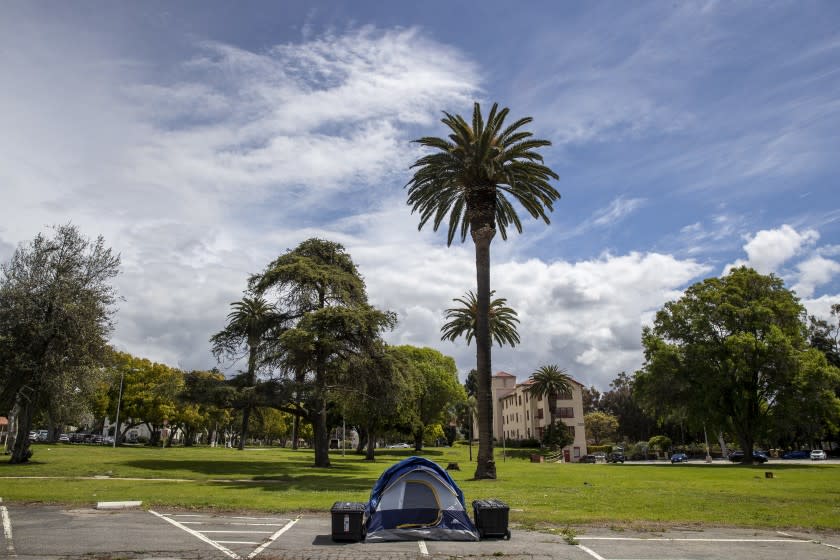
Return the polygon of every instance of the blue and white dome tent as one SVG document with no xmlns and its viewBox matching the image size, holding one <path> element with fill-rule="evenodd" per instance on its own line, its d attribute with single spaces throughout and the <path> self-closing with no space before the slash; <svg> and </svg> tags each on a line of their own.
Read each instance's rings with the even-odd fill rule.
<svg viewBox="0 0 840 560">
<path fill-rule="evenodd" d="M 368 517 L 366 542 L 387 541 L 438 540 L 479 541 L 478 531 L 470 520 L 465 507 L 463 494 L 449 474 L 437 464 L 424 458 L 413 456 L 393 465 L 384 472 L 373 487 L 367 507 Z"/>
</svg>

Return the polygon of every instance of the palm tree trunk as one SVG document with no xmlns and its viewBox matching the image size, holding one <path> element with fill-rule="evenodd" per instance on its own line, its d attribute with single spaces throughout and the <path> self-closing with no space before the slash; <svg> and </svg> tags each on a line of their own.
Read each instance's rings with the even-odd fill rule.
<svg viewBox="0 0 840 560">
<path fill-rule="evenodd" d="M 478 386 L 477 391 L 479 440 L 479 447 L 475 475 L 475 479 L 496 479 L 496 470 L 493 455 L 493 407 L 491 357 L 491 344 L 489 324 L 490 286 L 490 244 L 495 233 L 493 228 L 487 226 L 472 231 L 476 254 L 477 292 L 476 341 L 477 375 Z"/>
</svg>

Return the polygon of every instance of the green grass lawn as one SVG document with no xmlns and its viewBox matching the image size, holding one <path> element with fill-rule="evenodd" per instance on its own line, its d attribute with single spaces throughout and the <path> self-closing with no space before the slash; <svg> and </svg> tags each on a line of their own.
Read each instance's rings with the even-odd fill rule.
<svg viewBox="0 0 840 560">
<path fill-rule="evenodd" d="M 686 464 L 682 465 L 658 464 L 630 465 L 529 463 L 527 453 L 515 452 L 503 462 L 500 451 L 497 456 L 497 481 L 471 481 L 475 465 L 468 462 L 467 448 L 427 449 L 422 455 L 444 466 L 457 461 L 463 470 L 450 472 L 469 501 L 482 498 L 498 497 L 511 506 L 511 523 L 531 528 L 597 525 L 645 529 L 678 526 L 731 526 L 840 530 L 840 464 L 786 464 L 780 461 L 761 466 Z M 376 478 L 391 464 L 414 453 L 409 450 L 382 450 L 373 464 L 349 452 L 345 458 L 338 451 L 331 454 L 332 469 L 312 468 L 312 450 L 275 449 L 237 451 L 223 448 L 114 448 L 98 446 L 35 445 L 33 460 L 27 465 L 0 464 L 0 496 L 5 501 L 54 503 L 88 505 L 107 500 L 142 500 L 147 507 L 210 508 L 275 512 L 327 511 L 334 501 L 366 501 Z M 765 478 L 765 471 L 773 471 L 774 478 Z"/>
</svg>

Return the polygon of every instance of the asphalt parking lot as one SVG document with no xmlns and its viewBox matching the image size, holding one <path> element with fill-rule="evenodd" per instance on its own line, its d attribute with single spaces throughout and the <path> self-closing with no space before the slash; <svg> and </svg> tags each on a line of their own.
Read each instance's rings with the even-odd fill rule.
<svg viewBox="0 0 840 560">
<path fill-rule="evenodd" d="M 332 541 L 330 515 L 306 514 L 302 516 L 128 509 L 122 510 L 70 509 L 54 506 L 0 503 L 3 526 L 0 554 L 7 558 L 52 560 L 65 559 L 105 560 L 128 559 L 190 560 L 197 559 L 280 559 L 369 560 L 378 559 L 497 558 L 501 557 L 537 559 L 562 558 L 586 560 L 699 559 L 707 558 L 788 560 L 794 558 L 837 560 L 840 556 L 840 535 L 734 529 L 670 530 L 659 532 L 614 531 L 602 528 L 575 528 L 574 543 L 569 543 L 562 535 L 513 529 L 511 540 L 486 540 L 478 542 L 447 542 L 425 541 L 386 543 L 336 543 Z"/>
</svg>

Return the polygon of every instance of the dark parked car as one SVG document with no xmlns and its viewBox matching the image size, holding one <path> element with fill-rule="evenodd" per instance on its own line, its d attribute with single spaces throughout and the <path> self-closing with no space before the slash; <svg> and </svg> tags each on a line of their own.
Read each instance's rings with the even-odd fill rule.
<svg viewBox="0 0 840 560">
<path fill-rule="evenodd" d="M 782 459 L 808 459 L 810 456 L 810 451 L 806 450 L 799 450 L 795 451 L 790 451 L 782 455 Z"/>
<path fill-rule="evenodd" d="M 595 455 L 589 454 L 582 456 L 579 461 L 581 463 L 596 463 L 596 459 Z"/>
<path fill-rule="evenodd" d="M 671 456 L 670 460 L 672 464 L 677 463 L 683 463 L 688 462 L 688 456 L 684 453 L 676 453 Z"/>
<path fill-rule="evenodd" d="M 767 455 L 762 452 L 758 451 L 753 451 L 752 454 L 753 460 L 760 463 L 766 463 L 769 459 Z M 733 451 L 729 456 L 729 460 L 733 462 L 741 462 L 744 457 L 744 452 L 739 450 L 740 451 Z"/>
<path fill-rule="evenodd" d="M 609 463 L 624 463 L 626 459 L 625 455 L 621 453 L 610 453 L 605 460 Z"/>
</svg>

